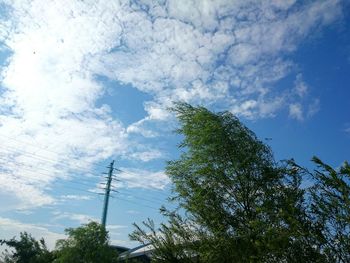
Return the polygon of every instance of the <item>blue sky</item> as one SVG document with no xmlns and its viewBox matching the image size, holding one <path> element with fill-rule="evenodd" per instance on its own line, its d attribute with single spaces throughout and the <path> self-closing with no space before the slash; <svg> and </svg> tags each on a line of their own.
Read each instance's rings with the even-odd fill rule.
<svg viewBox="0 0 350 263">
<path fill-rule="evenodd" d="M 100 220 L 103 200 L 100 189 L 109 163 L 114 159 L 119 170 L 112 188 L 120 192 L 113 192 L 107 222 L 113 244 L 133 246 L 127 236 L 133 229 L 131 224 L 152 217 L 158 222 L 162 220 L 157 211 L 169 193 L 170 182 L 164 172 L 165 162 L 179 156 L 177 146 L 181 138 L 172 132 L 176 127 L 176 120 L 166 109 L 176 100 L 204 106 L 216 111 L 228 110 L 235 114 L 263 140 L 267 137 L 277 160 L 293 158 L 302 165 L 311 168 L 310 158 L 315 154 L 331 165 L 338 166 L 345 160 L 349 160 L 350 146 L 349 92 L 350 78 L 350 28 L 349 3 L 339 0 L 307 1 L 284 0 L 264 1 L 229 0 L 207 1 L 106 1 L 52 1 L 2 0 L 0 6 L 0 201 L 0 237 L 9 238 L 21 231 L 31 232 L 35 237 L 45 237 L 51 248 L 56 239 L 64 237 L 63 230 L 68 227 L 75 227 L 90 220 Z"/>
</svg>

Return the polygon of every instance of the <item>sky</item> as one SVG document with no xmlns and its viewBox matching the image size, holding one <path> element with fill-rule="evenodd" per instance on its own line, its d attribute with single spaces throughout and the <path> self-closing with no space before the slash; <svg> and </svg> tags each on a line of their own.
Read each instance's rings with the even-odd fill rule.
<svg viewBox="0 0 350 263">
<path fill-rule="evenodd" d="M 173 132 L 177 126 L 176 118 L 166 110 L 176 100 L 204 106 L 214 111 L 229 111 L 236 115 L 265 142 L 271 146 L 277 160 L 293 158 L 301 165 L 313 169 L 310 159 L 315 155 L 336 168 L 350 157 L 350 10 L 348 1 L 334 0 L 307 1 L 285 0 L 167 0 L 135 0 L 131 1 L 89 0 L 0 0 L 0 238 L 10 238 L 25 230 L 38 238 L 44 237 L 51 249 L 57 239 L 64 238 L 64 228 L 79 226 L 92 220 L 100 221 L 103 202 L 103 189 L 109 164 L 115 159 L 112 199 L 110 199 L 107 222 L 112 244 L 131 247 L 137 245 L 128 239 L 134 221 L 139 223 L 149 217 L 158 222 L 165 220 L 158 215 L 158 209 L 163 203 L 170 207 L 166 200 L 171 188 L 170 180 L 164 172 L 166 161 L 175 159 L 181 154 L 177 147 L 182 138 Z"/>
</svg>

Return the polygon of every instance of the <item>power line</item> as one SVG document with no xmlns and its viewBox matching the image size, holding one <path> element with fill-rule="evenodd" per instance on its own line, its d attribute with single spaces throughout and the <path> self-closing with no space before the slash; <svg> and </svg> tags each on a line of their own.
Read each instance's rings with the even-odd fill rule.
<svg viewBox="0 0 350 263">
<path fill-rule="evenodd" d="M 165 194 L 163 190 L 161 190 L 154 188 L 149 188 L 149 190 L 155 191 L 162 195 L 167 196 L 167 197 L 169 196 Z M 118 170 L 118 171 L 124 173 L 134 176 L 139 176 L 139 174 L 130 172 L 128 171 L 129 172 L 119 169 Z"/>
<path fill-rule="evenodd" d="M 26 170 L 35 174 L 40 174 L 46 176 L 52 176 L 53 173 L 59 174 L 61 173 L 65 173 L 65 171 L 60 171 L 56 169 L 50 170 L 40 167 L 35 167 L 29 166 L 25 163 L 15 162 L 14 164 L 21 167 L 21 169 Z M 134 193 L 128 192 L 124 192 L 128 190 L 124 189 L 121 193 L 125 195 L 128 195 L 136 199 L 145 201 L 155 203 L 155 200 L 163 202 L 165 201 L 154 197 L 150 197 L 154 199 L 153 201 L 149 199 L 132 194 Z M 95 195 L 94 194 L 98 195 L 100 193 L 97 193 L 84 189 L 73 187 L 67 185 L 63 185 L 64 186 L 59 188 L 63 189 L 70 189 L 78 191 L 87 193 L 91 195 Z M 93 184 L 93 185 L 82 183 L 80 178 L 79 182 L 68 180 L 65 181 L 66 184 L 73 184 L 86 186 L 90 187 L 94 187 L 98 189 L 102 190 L 101 188 L 97 188 L 97 184 Z M 121 200 L 125 200 L 124 201 L 136 204 L 141 205 L 140 203 L 134 202 L 130 200 L 121 198 L 122 197 L 117 197 Z M 30 181 L 37 181 L 39 182 L 44 181 L 39 178 L 30 178 Z M 49 183 L 62 185 L 63 184 L 59 182 L 47 182 Z M 157 209 L 148 205 L 142 204 L 142 206 L 151 207 L 149 208 L 155 209 Z M 44 173 L 37 170 L 37 169 L 49 172 L 51 173 Z M 8 162 L 9 160 L 8 159 L 0 158 L 4 161 Z M 64 180 L 64 178 L 58 178 L 58 180 Z M 124 172 L 126 172 L 118 169 L 115 169 Z M 26 182 L 26 183 L 31 184 L 30 182 Z M 14 179 L 20 179 L 18 177 Z M 49 191 L 52 192 L 52 190 Z M 135 175 L 137 174 L 132 174 Z M 154 189 L 149 189 L 152 190 Z"/>
<path fill-rule="evenodd" d="M 43 158 L 39 156 L 35 155 L 33 157 L 33 154 L 27 152 L 21 151 L 30 158 L 37 159 L 41 161 L 49 161 L 52 163 L 57 164 L 57 162 L 55 161 L 53 161 L 47 158 Z M 120 169 L 114 168 L 114 170 L 124 173 L 134 176 L 139 176 L 139 174 L 129 172 Z M 149 190 L 158 192 L 161 195 L 167 197 L 169 196 L 165 194 L 164 191 L 158 189 L 152 188 L 149 189 Z M 49 169 L 39 168 L 40 169 L 45 170 L 49 172 L 57 172 L 57 169 L 47 170 Z M 89 172 L 88 175 L 92 175 L 95 177 L 101 178 L 101 176 L 99 175 L 93 174 Z M 60 164 L 59 165 L 59 166 L 68 167 L 66 168 L 72 169 L 72 167 L 67 166 Z M 68 171 L 65 172 L 59 171 L 61 173 L 67 173 Z M 80 180 L 83 178 L 79 177 L 79 181 Z M 4 149 L 6 150 L 12 152 L 10 151 L 12 150 Z M 71 176 L 75 177 L 77 176 L 75 176 L 71 174 Z M 12 151 L 13 153 L 17 153 L 13 151 Z M 87 171 L 89 170 L 84 170 Z M 6 161 L 8 161 L 7 159 Z M 17 163 L 19 163 L 18 161 Z M 127 183 L 127 180 L 126 181 Z"/>
<path fill-rule="evenodd" d="M 23 155 L 30 158 L 46 162 L 49 162 L 55 165 L 65 167 L 71 170 L 77 171 L 88 172 L 89 175 L 96 176 L 100 177 L 100 176 L 90 172 L 92 171 L 88 169 L 77 169 L 74 167 L 68 165 L 64 165 L 60 163 L 56 160 L 51 159 L 33 154 L 29 152 L 17 149 L 18 148 L 10 147 L 15 150 L 12 150 L 1 148 L 0 149 L 7 151 L 6 153 L 22 154 Z"/>
<path fill-rule="evenodd" d="M 159 208 L 158 208 L 144 204 L 142 204 L 135 202 L 131 200 L 126 199 L 119 197 L 117 198 L 115 198 L 114 201 L 120 200 L 123 201 L 131 203 L 139 206 L 146 207 L 150 208 L 154 210 L 159 211 Z"/>
<path fill-rule="evenodd" d="M 87 189 L 78 188 L 69 186 L 65 186 L 64 189 L 67 189 L 65 188 L 69 189 L 82 192 L 87 193 L 92 196 L 96 197 L 101 193 L 98 193 L 86 190 Z"/>
<path fill-rule="evenodd" d="M 17 148 L 9 146 L 6 147 L 16 150 L 15 151 L 7 149 L 4 150 L 6 150 L 13 153 L 19 153 L 24 155 L 30 158 L 36 159 L 42 161 L 47 161 L 60 166 L 65 167 L 69 169 L 87 172 L 91 175 L 95 177 L 99 177 L 100 179 L 100 175 L 97 175 L 91 172 L 92 169 L 88 169 L 85 167 L 80 166 L 76 165 L 74 166 L 73 167 L 71 163 L 62 164 L 62 162 L 58 163 L 57 160 L 55 160 L 26 151 L 21 150 Z M 139 176 L 138 174 L 127 171 L 122 170 L 120 169 L 114 168 L 114 170 L 131 175 L 135 176 Z M 168 197 L 169 196 L 165 194 L 163 190 L 155 189 L 156 188 L 152 188 L 149 190 L 156 191 L 161 195 Z M 46 151 L 56 153 L 54 154 L 59 154 L 59 153 L 42 148 L 35 145 L 29 144 L 30 145 L 37 148 L 42 149 Z M 19 142 L 24 143 L 14 138 L 0 134 L 0 136 L 6 137 Z M 102 165 L 94 164 L 97 166 L 105 167 Z M 93 164 L 94 163 L 89 163 L 89 165 Z M 79 161 L 82 162 L 86 162 L 84 161 Z"/>
<path fill-rule="evenodd" d="M 99 188 L 95 185 L 89 185 L 78 182 L 72 181 L 66 181 L 64 185 L 63 186 L 62 182 L 55 182 L 52 184 L 57 185 L 57 184 L 60 186 L 59 189 L 71 189 L 75 190 L 92 194 L 98 194 L 98 193 L 88 190 L 80 188 L 74 187 L 68 185 L 66 185 L 71 183 L 73 184 L 81 186 L 81 185 L 90 187 L 91 188 L 99 189 L 101 190 L 103 189 Z M 39 174 L 47 176 L 48 174 L 43 173 L 35 171 L 35 170 L 27 168 L 28 167 L 22 167 L 22 169 L 32 172 L 36 174 Z M 24 182 L 28 185 L 30 185 L 37 186 L 31 182 L 34 179 L 34 181 L 41 182 L 40 178 L 31 178 L 30 177 L 30 181 Z M 18 176 L 13 179 L 18 180 L 19 180 Z M 52 190 L 49 190 L 49 192 L 52 192 Z"/>
<path fill-rule="evenodd" d="M 14 141 L 28 145 L 35 148 L 43 150 L 49 152 L 59 155 L 63 154 L 48 149 L 43 147 L 41 147 L 36 144 L 26 142 L 19 140 L 18 139 L 7 135 L 1 134 L 0 135 L 1 136 L 10 139 Z M 91 163 L 86 161 L 82 161 L 75 158 L 68 158 L 70 159 L 74 159 L 80 162 L 83 162 L 87 164 L 92 165 L 99 166 L 105 168 L 105 167 L 106 166 L 95 163 L 91 162 Z"/>
<path fill-rule="evenodd" d="M 164 200 L 154 197 L 149 196 L 145 198 L 146 197 L 139 197 L 139 196 L 134 194 L 130 194 L 130 192 L 125 192 L 125 190 L 118 190 L 118 193 L 125 195 L 134 196 L 135 198 L 135 196 L 140 198 L 141 199 L 146 200 L 150 202 L 158 202 L 162 203 L 166 201 L 167 200 Z"/>
<path fill-rule="evenodd" d="M 67 173 L 63 171 L 59 171 L 55 169 L 50 170 L 40 167 L 35 167 L 35 170 L 33 166 L 29 166 L 24 163 L 16 162 L 15 165 L 20 167 L 24 170 L 26 170 L 32 172 L 36 174 L 40 174 L 46 176 L 52 177 L 53 174 L 64 174 Z M 79 178 L 79 182 L 77 182 L 70 180 L 66 179 L 65 181 L 68 183 L 72 183 L 84 185 L 92 187 L 96 186 L 98 183 L 99 182 L 94 182 L 87 180 L 86 180 Z M 57 181 L 58 180 L 64 180 L 65 178 L 58 177 L 53 178 Z M 42 170 L 49 172 L 50 173 L 45 173 L 38 171 L 37 170 L 37 169 Z M 31 178 L 29 179 L 34 179 L 39 181 L 43 181 L 39 179 L 41 178 Z M 83 183 L 83 182 L 92 183 L 91 185 Z M 1 160 L 8 161 L 8 160 L 1 158 L 0 159 Z M 15 175 L 14 173 L 11 174 Z"/>
<path fill-rule="evenodd" d="M 72 167 L 67 165 L 60 164 L 62 163 L 57 164 L 57 161 L 44 157 L 25 151 L 17 149 L 18 148 L 10 147 L 16 151 L 11 150 L 2 148 L 2 149 L 11 153 L 15 153 L 19 152 L 26 156 L 30 158 L 35 159 L 42 161 L 47 161 L 56 165 L 68 168 L 69 169 L 78 170 L 88 172 L 88 175 L 93 175 L 91 176 L 101 178 L 101 176 L 93 173 L 91 173 L 91 171 L 87 169 L 76 169 L 76 167 Z M 114 170 L 124 173 L 134 176 L 139 176 L 139 174 L 129 172 L 120 169 L 114 168 Z M 168 195 L 166 194 L 161 190 L 153 188 L 150 188 L 150 190 L 158 192 L 159 194 L 165 196 L 163 197 L 168 197 Z M 39 169 L 45 170 L 49 172 L 57 172 L 57 170 L 56 169 L 51 171 L 48 170 L 43 168 Z M 72 174 L 69 176 L 78 177 Z M 61 170 L 60 173 L 64 173 Z M 79 177 L 79 180 L 81 180 L 81 177 Z M 86 177 L 85 175 L 85 179 L 86 181 Z"/>
<path fill-rule="evenodd" d="M 44 151 L 53 153 L 59 155 L 63 154 L 55 151 L 51 150 L 50 150 L 46 148 L 38 146 L 38 144 L 34 144 L 32 143 L 26 142 L 19 140 L 16 138 L 3 134 L 0 133 L 0 136 L 4 137 L 17 142 L 25 144 L 30 146 Z M 84 161 L 78 160 L 81 162 L 85 162 L 85 163 L 90 165 L 92 164 L 106 168 L 104 165 L 102 165 L 86 162 L 88 161 Z M 71 157 L 70 159 L 72 159 Z"/>
<path fill-rule="evenodd" d="M 142 200 L 154 203 L 159 202 L 163 203 L 166 200 L 162 200 L 155 197 L 151 197 L 147 198 L 136 195 L 129 190 L 130 192 L 126 191 L 128 190 L 123 189 L 122 191 L 118 190 L 117 192 L 122 194 L 131 196 L 136 199 Z M 36 174 L 40 174 L 46 176 L 50 176 L 51 174 L 39 172 L 31 167 L 26 166 L 19 163 L 16 164 L 22 167 L 20 168 L 22 169 Z M 86 184 L 79 181 L 79 182 L 68 180 L 65 181 L 66 184 L 72 184 L 85 186 L 92 187 L 102 190 L 103 189 L 96 187 L 99 185 L 97 184 Z M 32 182 L 34 180 L 39 182 L 43 180 L 40 180 L 40 178 L 30 178 Z M 66 185 L 64 185 L 63 188 L 68 188 L 72 189 L 73 188 Z M 53 184 L 57 184 L 57 183 L 62 185 L 62 182 L 53 182 Z M 83 190 L 84 189 L 74 188 L 79 190 Z M 90 191 L 84 190 L 87 192 L 91 193 Z M 59 178 L 59 180 L 64 180 L 61 178 Z M 110 191 L 115 191 L 112 189 L 110 189 Z M 50 171 L 46 169 L 45 169 L 43 170 Z"/>
</svg>

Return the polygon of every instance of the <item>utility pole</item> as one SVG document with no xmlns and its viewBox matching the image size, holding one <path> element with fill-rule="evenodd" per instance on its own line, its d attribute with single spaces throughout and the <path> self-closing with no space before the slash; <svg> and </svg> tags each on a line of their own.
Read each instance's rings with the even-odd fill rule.
<svg viewBox="0 0 350 263">
<path fill-rule="evenodd" d="M 104 228 L 106 225 L 107 212 L 108 208 L 109 199 L 111 184 L 113 172 L 114 168 L 113 169 L 114 164 L 114 160 L 113 160 L 110 165 L 109 168 L 108 176 L 105 194 L 104 203 L 102 218 L 101 223 Z"/>
</svg>

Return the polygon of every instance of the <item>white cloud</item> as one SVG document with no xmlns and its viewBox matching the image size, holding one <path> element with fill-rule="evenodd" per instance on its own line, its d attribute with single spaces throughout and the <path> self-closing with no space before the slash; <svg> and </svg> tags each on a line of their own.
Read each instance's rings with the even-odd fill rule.
<svg viewBox="0 0 350 263">
<path fill-rule="evenodd" d="M 308 90 L 307 84 L 303 81 L 302 74 L 299 73 L 296 77 L 295 82 L 294 81 L 295 86 L 294 88 L 295 92 L 298 96 L 302 98 L 303 97 L 307 94 Z"/>
<path fill-rule="evenodd" d="M 120 188 L 135 188 L 158 189 L 162 190 L 170 183 L 170 179 L 168 177 L 163 171 L 159 171 L 155 172 L 146 170 L 139 169 L 135 169 L 121 168 L 121 172 L 117 176 L 120 181 L 114 184 L 115 187 Z"/>
<path fill-rule="evenodd" d="M 315 115 L 320 109 L 320 101 L 319 99 L 315 99 L 309 104 L 311 105 L 308 105 L 307 117 L 309 118 Z"/>
<path fill-rule="evenodd" d="M 64 201 L 71 200 L 91 200 L 92 198 L 92 196 L 82 195 L 63 195 L 59 197 L 62 198 L 60 199 Z"/>
<path fill-rule="evenodd" d="M 37 206 L 53 203 L 53 199 L 44 191 L 58 177 L 63 177 L 75 169 L 61 168 L 61 163 L 76 167 L 77 163 L 89 169 L 93 164 L 124 150 L 127 144 L 125 131 L 122 124 L 112 118 L 106 107 L 97 107 L 94 102 L 103 95 L 103 88 L 94 78 L 94 73 L 87 69 L 86 64 L 90 57 L 111 47 L 121 30 L 116 24 L 112 29 L 108 26 L 115 18 L 104 12 L 104 6 L 100 4 L 96 6 L 77 2 L 15 1 L 10 3 L 12 7 L 11 19 L 12 26 L 7 28 L 5 43 L 13 53 L 6 68 L 2 72 L 2 82 L 3 92 L 1 97 L 0 134 L 14 138 L 18 141 L 8 140 L 2 146 L 4 162 L 6 166 L 0 181 L 1 186 L 10 185 L 14 187 L 6 187 L 6 191 L 14 193 L 19 199 L 19 208 Z M 47 170 L 39 176 L 33 170 L 40 168 Z M 41 160 L 36 155 L 44 156 L 51 161 Z"/>
<path fill-rule="evenodd" d="M 109 230 L 115 230 L 120 229 L 127 228 L 127 226 L 123 225 L 107 225 L 107 230 L 111 231 Z"/>
<path fill-rule="evenodd" d="M 23 223 L 19 221 L 8 218 L 0 217 L 0 221 L 1 239 L 10 239 L 14 237 L 14 236 L 19 237 L 19 233 L 25 231 L 31 234 L 34 238 L 39 239 L 44 238 L 47 245 L 49 249 L 53 249 L 55 245 L 56 240 L 65 238 L 65 235 L 49 231 L 48 229 L 37 224 L 33 224 Z M 0 249 L 4 249 L 4 247 L 0 245 Z"/>
<path fill-rule="evenodd" d="M 127 127 L 127 133 L 130 134 L 137 133 L 135 134 L 140 134 L 144 137 L 149 138 L 153 138 L 158 136 L 158 133 L 146 127 L 147 125 L 151 119 L 151 118 L 147 116 L 147 117 L 138 121 L 134 123 L 133 123 Z"/>
<path fill-rule="evenodd" d="M 302 107 L 300 104 L 290 104 L 289 107 L 289 116 L 292 118 L 294 118 L 300 121 L 304 120 L 303 112 Z"/>
<path fill-rule="evenodd" d="M 52 213 L 54 215 L 53 220 L 55 221 L 64 219 L 68 219 L 72 221 L 76 221 L 80 224 L 85 224 L 90 222 L 93 221 L 99 222 L 100 221 L 96 218 L 92 216 L 84 214 L 80 214 L 76 213 L 64 212 L 56 211 Z"/>
<path fill-rule="evenodd" d="M 149 151 L 136 152 L 132 153 L 129 155 L 128 156 L 129 159 L 142 160 L 140 161 L 147 162 L 153 160 L 158 159 L 164 156 L 159 150 L 147 150 Z"/>
<path fill-rule="evenodd" d="M 345 129 L 344 127 L 343 130 L 345 133 L 349 133 L 350 135 L 350 123 L 345 123 L 344 125 Z"/>
<path fill-rule="evenodd" d="M 319 99 L 315 98 L 317 99 L 313 99 L 309 102 L 308 103 L 304 103 L 305 105 L 300 104 L 302 103 L 291 103 L 289 106 L 289 117 L 293 118 L 299 121 L 302 121 L 306 119 L 310 118 L 316 114 L 320 109 L 320 103 Z"/>
<path fill-rule="evenodd" d="M 23 0 L 18 1 L 4 1 L 10 13 L 0 20 L 0 39 L 11 53 L 8 63 L 2 70 L 1 81 L 2 91 L 0 98 L 0 133 L 34 145 L 23 144 L 8 140 L 1 146 L 2 156 L 6 165 L 1 171 L 0 185 L 9 197 L 14 194 L 18 200 L 17 209 L 54 203 L 54 199 L 45 192 L 56 179 L 67 176 L 70 168 L 63 168 L 60 164 L 85 166 L 88 170 L 95 163 L 115 155 L 121 155 L 128 151 L 128 136 L 139 132 L 148 138 L 159 135 L 146 123 L 169 120 L 171 116 L 164 110 L 175 100 L 211 105 L 219 105 L 223 108 L 230 108 L 239 115 L 251 118 L 274 116 L 278 110 L 289 105 L 290 117 L 303 119 L 301 109 L 307 107 L 289 98 L 286 90 L 275 90 L 274 84 L 292 71 L 294 64 L 288 57 L 309 34 L 341 17 L 341 1 L 329 0 L 297 4 L 293 1 L 173 1 L 155 2 L 146 0 L 137 2 L 100 0 L 94 1 L 63 1 Z M 104 87 L 95 78 L 99 74 L 123 83 L 127 83 L 152 96 L 152 100 L 143 104 L 148 116 L 125 129 L 122 123 L 113 118 L 107 106 L 96 107 L 96 102 L 105 92 Z M 166 178 L 157 173 L 150 181 L 158 188 Z M 37 167 L 47 170 L 40 176 L 31 171 Z M 149 154 L 139 155 L 144 160 L 155 157 Z M 317 111 L 316 104 L 309 109 L 310 115 Z M 35 155 L 44 156 L 52 161 L 39 160 Z M 299 94 L 304 94 L 303 89 L 298 89 Z M 13 164 L 22 163 L 22 168 Z"/>
<path fill-rule="evenodd" d="M 310 31 L 328 24 L 339 17 L 341 5 L 339 1 L 325 1 L 295 6 L 293 0 L 281 4 L 281 1 L 272 2 L 250 1 L 214 1 L 168 1 L 163 5 L 151 4 L 145 0 L 133 5 L 134 13 L 121 18 L 124 23 L 123 46 L 97 59 L 95 67 L 102 72 L 109 72 L 109 76 L 123 82 L 131 83 L 139 89 L 155 96 L 152 105 L 157 105 L 164 109 L 173 100 L 181 100 L 194 103 L 209 103 L 217 101 L 234 108 L 236 113 L 245 116 L 255 116 L 260 117 L 273 116 L 276 111 L 285 105 L 278 103 L 286 92 L 273 90 L 273 84 L 291 72 L 294 63 L 283 58 L 296 49 L 298 44 L 307 37 Z M 268 114 L 264 113 L 267 105 L 245 108 L 251 100 L 261 104 L 269 100 L 274 106 Z M 157 113 L 151 112 L 143 121 L 164 120 L 162 112 L 157 109 Z M 129 127 L 131 131 L 146 134 L 138 125 Z M 305 93 L 300 86 L 299 94 Z M 219 85 L 226 82 L 228 85 Z M 236 111 L 242 108 L 242 112 Z"/>
</svg>

